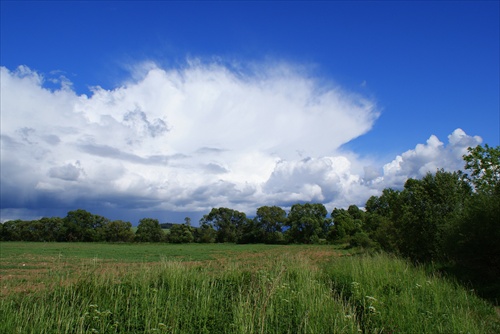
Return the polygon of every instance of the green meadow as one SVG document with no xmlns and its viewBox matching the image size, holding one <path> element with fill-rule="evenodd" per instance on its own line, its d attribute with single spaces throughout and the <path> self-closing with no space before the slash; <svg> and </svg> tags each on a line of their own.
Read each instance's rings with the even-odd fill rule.
<svg viewBox="0 0 500 334">
<path fill-rule="evenodd" d="M 474 292 L 441 275 L 388 255 L 354 253 L 329 245 L 148 244 L 46 243 L 4 242 L 0 245 L 1 296 L 0 301 L 0 333 L 494 333 L 500 332 L 499 318 L 492 305 L 477 297 Z"/>
</svg>

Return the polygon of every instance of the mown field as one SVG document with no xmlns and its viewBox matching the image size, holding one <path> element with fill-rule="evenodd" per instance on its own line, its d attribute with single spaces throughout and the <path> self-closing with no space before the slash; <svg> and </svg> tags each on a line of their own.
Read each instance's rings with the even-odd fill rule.
<svg viewBox="0 0 500 334">
<path fill-rule="evenodd" d="M 371 255 L 355 254 L 329 245 L 304 245 L 160 244 L 36 243 L 4 242 L 0 244 L 0 333 L 496 333 L 500 332 L 499 318 L 492 306 L 455 282 L 387 255 Z"/>
</svg>

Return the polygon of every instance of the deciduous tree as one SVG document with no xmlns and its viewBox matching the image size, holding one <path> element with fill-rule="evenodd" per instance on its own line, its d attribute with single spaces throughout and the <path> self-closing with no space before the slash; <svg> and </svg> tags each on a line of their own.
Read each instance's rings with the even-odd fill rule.
<svg viewBox="0 0 500 334">
<path fill-rule="evenodd" d="M 165 236 L 163 231 L 160 226 L 159 221 L 156 219 L 148 218 L 144 218 L 139 221 L 139 224 L 135 236 L 135 240 L 141 242 L 159 242 L 164 241 Z"/>
<path fill-rule="evenodd" d="M 422 180 L 410 179 L 405 183 L 405 187 L 401 195 L 402 214 L 399 218 L 396 227 L 399 231 L 399 249 L 401 253 L 417 261 L 439 260 L 445 257 L 444 242 L 454 223 L 463 215 L 467 200 L 471 193 L 471 187 L 462 180 L 457 172 L 452 173 L 439 170 L 434 174 L 428 173 Z"/>
<path fill-rule="evenodd" d="M 476 191 L 488 194 L 492 194 L 496 191 L 500 191 L 499 186 L 500 188 L 500 146 L 495 147 L 491 147 L 486 143 L 484 147 L 479 145 L 473 148 L 468 148 L 468 154 L 464 155 L 465 167 L 468 173 L 463 174 L 464 178 L 471 183 Z"/>
<path fill-rule="evenodd" d="M 131 242 L 134 238 L 134 234 L 131 228 L 132 226 L 130 222 L 126 222 L 119 220 L 109 222 L 104 229 L 104 235 L 105 241 L 110 242 Z"/>
<path fill-rule="evenodd" d="M 283 233 L 283 228 L 287 222 L 287 218 L 286 211 L 279 207 L 275 206 L 263 206 L 258 208 L 254 220 L 256 224 L 256 228 L 262 230 L 262 238 L 261 242 L 268 243 L 280 243 L 284 242 Z"/>
<path fill-rule="evenodd" d="M 315 204 L 307 203 L 305 204 L 296 204 L 292 206 L 287 221 L 287 225 L 289 228 L 286 233 L 290 242 L 299 243 L 305 243 L 307 244 L 319 242 L 320 238 L 324 237 L 325 225 L 329 224 L 327 218 L 326 220 L 327 211 L 323 204 Z"/>
<path fill-rule="evenodd" d="M 216 236 L 216 241 L 221 243 L 226 242 L 236 242 L 241 235 L 243 226 L 246 222 L 247 219 L 245 213 L 234 210 L 227 208 L 222 207 L 220 208 L 213 208 L 209 214 L 204 216 L 201 220 L 201 224 L 209 224 L 213 226 L 217 233 Z"/>
<path fill-rule="evenodd" d="M 194 236 L 193 234 L 194 230 L 190 225 L 186 224 L 175 224 L 170 228 L 170 232 L 167 237 L 168 242 L 173 243 L 190 243 L 194 241 Z"/>
</svg>

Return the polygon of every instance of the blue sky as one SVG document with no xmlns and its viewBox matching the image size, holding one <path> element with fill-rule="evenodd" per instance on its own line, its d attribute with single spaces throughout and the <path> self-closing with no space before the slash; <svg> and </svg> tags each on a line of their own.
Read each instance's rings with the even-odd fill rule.
<svg viewBox="0 0 500 334">
<path fill-rule="evenodd" d="M 189 215 L 196 219 L 214 206 L 228 206 L 253 214 L 261 204 L 288 206 L 295 201 L 323 202 L 330 209 L 352 203 L 363 205 L 367 198 L 385 187 L 401 187 L 407 177 L 418 177 L 437 168 L 456 170 L 466 146 L 480 143 L 499 146 L 499 58 L 499 1 L 413 2 L 132 2 L 27 2 L 1 1 L 2 126 L 2 219 L 59 215 L 80 207 L 117 219 L 132 220 L 150 215 L 165 222 Z"/>
</svg>

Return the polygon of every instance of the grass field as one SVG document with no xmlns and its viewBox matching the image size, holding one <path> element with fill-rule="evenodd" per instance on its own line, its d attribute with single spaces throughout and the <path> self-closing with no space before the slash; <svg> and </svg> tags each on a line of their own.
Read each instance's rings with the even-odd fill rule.
<svg viewBox="0 0 500 334">
<path fill-rule="evenodd" d="M 15 291 L 26 293 L 37 291 L 54 284 L 54 276 L 60 277 L 56 281 L 60 281 L 62 276 L 69 281 L 79 278 L 83 272 L 90 270 L 102 272 L 129 272 L 145 266 L 154 266 L 159 263 L 170 262 L 182 262 L 186 265 L 202 264 L 213 268 L 222 266 L 228 263 L 239 263 L 251 267 L 255 267 L 266 258 L 272 258 L 280 254 L 301 254 L 315 261 L 321 261 L 332 257 L 351 254 L 347 251 L 333 248 L 331 246 L 297 245 L 284 246 L 278 245 L 193 244 L 180 244 L 176 245 L 165 243 L 156 244 L 142 243 L 133 244 L 91 243 L 40 243 L 18 242 L 2 242 L 0 246 L 0 263 L 1 295 L 7 295 Z"/>
<path fill-rule="evenodd" d="M 453 282 L 436 275 L 432 275 L 401 260 L 384 255 L 356 255 L 328 245 L 263 245 L 195 244 L 184 245 L 158 244 L 31 243 L 6 242 L 0 245 L 0 273 L 2 293 L 0 299 L 0 333 L 294 333 L 499 333 L 500 326 L 493 307 Z"/>
</svg>

